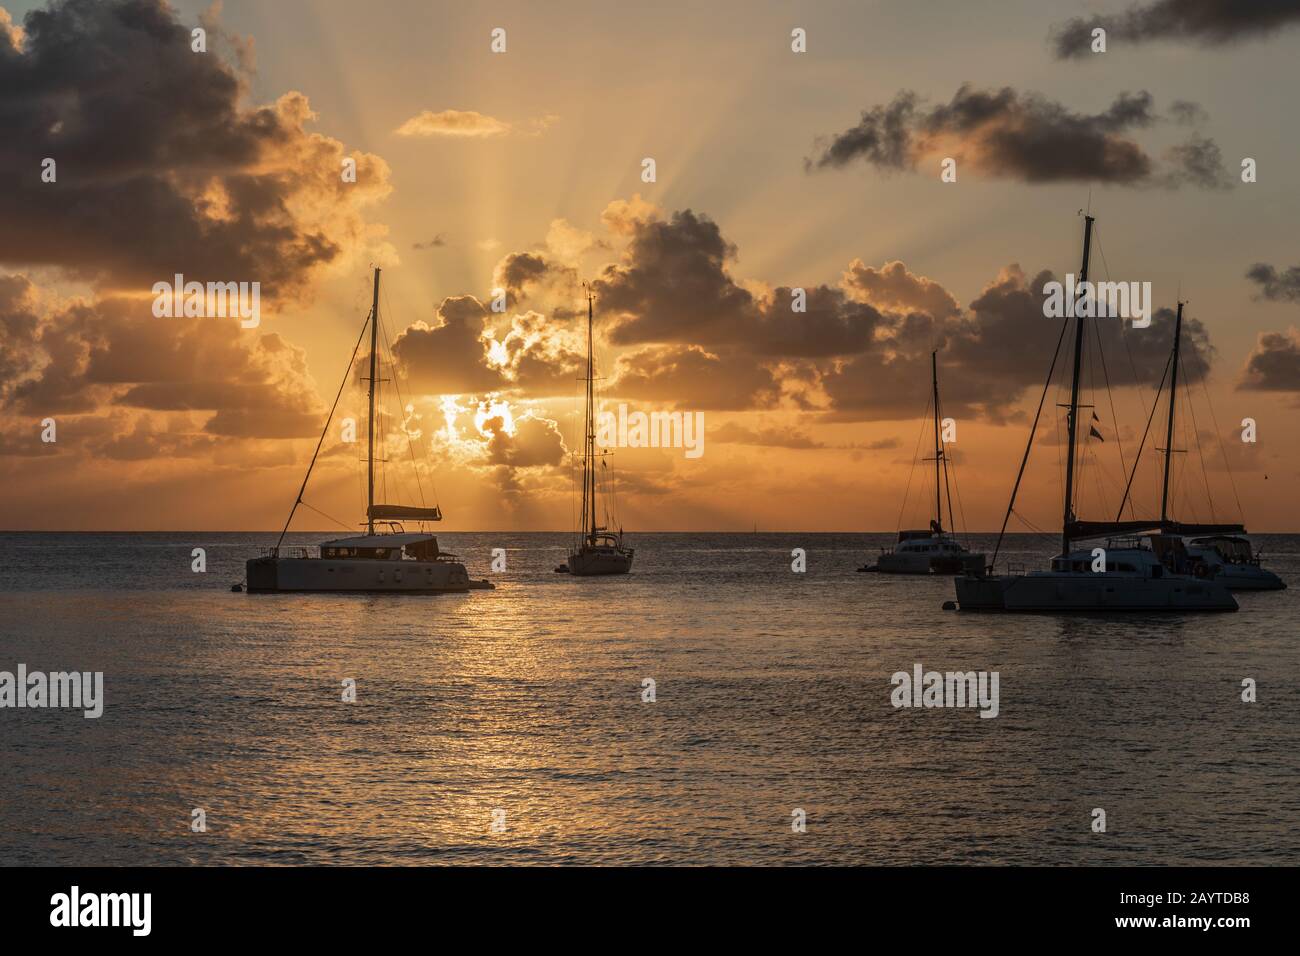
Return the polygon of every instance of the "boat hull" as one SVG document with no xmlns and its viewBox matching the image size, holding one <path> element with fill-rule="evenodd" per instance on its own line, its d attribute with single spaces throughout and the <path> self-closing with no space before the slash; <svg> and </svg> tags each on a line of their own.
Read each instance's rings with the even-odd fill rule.
<svg viewBox="0 0 1300 956">
<path fill-rule="evenodd" d="M 984 570 L 985 562 L 985 554 L 965 554 L 957 556 L 936 556 L 920 553 L 882 553 L 876 564 L 877 572 L 893 574 L 934 575 L 980 574 Z"/>
<path fill-rule="evenodd" d="M 1264 569 L 1248 565 L 1244 566 L 1227 564 L 1217 569 L 1213 579 L 1232 591 L 1261 590 L 1282 590 L 1287 588 L 1286 583 L 1274 573 Z"/>
<path fill-rule="evenodd" d="M 357 560 L 302 557 L 261 557 L 246 562 L 247 589 L 249 593 L 282 593 L 305 592 L 414 594 L 461 593 L 471 590 L 494 588 L 490 582 L 471 580 L 463 564 L 446 561 L 417 561 Z"/>
<path fill-rule="evenodd" d="M 576 576 L 596 576 L 625 574 L 630 572 L 633 561 L 633 551 L 629 549 L 607 549 L 587 550 L 570 553 L 567 560 L 567 566 L 570 573 Z"/>
<path fill-rule="evenodd" d="M 1173 575 L 1160 578 L 1119 577 L 1103 574 L 1045 572 L 991 577 L 962 576 L 955 579 L 959 610 L 1018 613 L 1095 612 L 1187 612 L 1234 611 L 1238 609 L 1237 602 L 1222 584 L 1212 580 Z"/>
</svg>

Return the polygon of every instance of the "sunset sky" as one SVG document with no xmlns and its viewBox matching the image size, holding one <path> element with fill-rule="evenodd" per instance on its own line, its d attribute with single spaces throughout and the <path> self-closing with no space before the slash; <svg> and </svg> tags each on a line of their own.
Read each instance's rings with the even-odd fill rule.
<svg viewBox="0 0 1300 956">
<path fill-rule="evenodd" d="M 1300 3 L 1079 2 L 507 3 L 92 0 L 0 1 L 0 529 L 277 530 L 292 501 L 370 304 L 371 265 L 383 267 L 383 314 L 428 496 L 431 478 L 449 530 L 569 528 L 587 281 L 596 293 L 597 355 L 607 404 L 706 413 L 705 454 L 690 460 L 678 449 L 615 450 L 622 523 L 627 530 L 894 530 L 928 399 L 930 350 L 939 347 L 945 413 L 957 421 L 955 460 L 966 527 L 997 530 L 1061 324 L 1042 315 L 1042 283 L 1078 271 L 1084 207 L 1098 218 L 1092 277 L 1151 282 L 1156 308 L 1171 310 L 1182 293 L 1191 405 L 1180 406 L 1176 502 L 1182 517 L 1221 520 L 1239 520 L 1224 453 L 1252 531 L 1296 531 L 1300 377 L 1300 131 L 1294 122 Z M 1080 514 L 1112 518 L 1122 483 L 1119 444 L 1130 463 L 1170 347 L 1171 311 L 1141 330 L 1103 319 L 1084 365 L 1104 444 L 1090 443 Z M 261 283 L 261 325 L 243 329 L 236 318 L 155 318 L 151 286 L 178 273 L 192 280 Z M 364 445 L 344 445 L 332 427 L 305 500 L 354 526 L 364 512 Z M 1059 526 L 1061 393 L 1053 386 L 1019 510 L 1040 528 Z M 1152 445 L 1164 446 L 1159 413 L 1135 497 L 1142 517 L 1158 502 Z M 408 451 L 397 414 L 386 423 L 393 482 Z M 924 524 L 928 497 L 918 468 L 903 524 Z M 338 414 L 364 417 L 364 394 L 352 379 Z M 1106 53 L 1087 49 L 1092 25 L 1108 28 Z M 208 52 L 191 51 L 191 28 L 207 27 Z M 294 528 L 338 530 L 311 511 Z M 1258 422 L 1258 443 L 1240 440 L 1244 417 Z M 807 313 L 790 310 L 794 287 L 807 290 Z M 509 293 L 504 314 L 489 311 L 494 288 Z M 945 157 L 957 159 L 957 182 L 939 179 Z M 806 30 L 807 53 L 791 52 L 793 29 Z M 1257 182 L 1242 183 L 1242 159 L 1256 160 Z M 40 440 L 45 418 L 57 422 L 57 442 Z M 339 175 L 344 158 L 356 159 L 356 183 Z M 506 52 L 491 52 L 496 27 L 506 30 Z M 42 181 L 43 159 L 56 160 L 57 180 Z M 655 160 L 656 182 L 642 181 L 643 159 Z"/>
</svg>

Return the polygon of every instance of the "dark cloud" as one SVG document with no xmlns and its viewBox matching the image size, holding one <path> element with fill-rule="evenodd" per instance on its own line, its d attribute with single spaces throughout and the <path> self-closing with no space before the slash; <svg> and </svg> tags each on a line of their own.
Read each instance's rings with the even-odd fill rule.
<svg viewBox="0 0 1300 956">
<path fill-rule="evenodd" d="M 16 45 L 7 31 L 0 36 L 0 179 L 7 185 L 0 192 L 0 262 L 56 266 L 115 289 L 145 288 L 178 272 L 197 281 L 260 281 L 264 301 L 272 302 L 302 292 L 313 273 L 364 243 L 365 229 L 357 208 L 388 193 L 387 166 L 378 157 L 345 153 L 341 143 L 305 129 L 314 116 L 301 93 L 287 93 L 270 106 L 244 107 L 245 80 L 218 52 L 192 53 L 190 31 L 163 0 L 56 0 L 24 17 L 24 42 Z M 341 173 L 345 154 L 357 160 L 357 182 L 344 182 Z M 57 181 L 42 182 L 42 160 L 56 160 Z"/>
<path fill-rule="evenodd" d="M 439 323 L 432 327 L 422 322 L 412 325 L 399 334 L 392 345 L 392 351 L 401 368 L 404 377 L 415 391 L 432 394 L 454 394 L 490 392 L 502 389 L 508 384 L 501 372 L 487 363 L 485 341 L 485 321 L 491 312 L 473 295 L 445 298 L 437 310 Z"/>
<path fill-rule="evenodd" d="M 711 352 L 697 346 L 666 345 L 645 347 L 624 354 L 619 358 L 610 392 L 622 397 L 646 399 L 689 410 L 703 409 L 736 410 L 771 407 L 776 403 L 780 392 L 779 380 L 772 370 L 754 361 L 753 357 L 735 351 Z"/>
<path fill-rule="evenodd" d="M 1228 189 L 1233 185 L 1227 174 L 1220 147 L 1211 139 L 1194 134 L 1186 141 L 1171 148 L 1167 153 L 1170 169 L 1167 176 L 1168 185 L 1175 187 L 1186 184 L 1205 189 Z"/>
<path fill-rule="evenodd" d="M 1072 19 L 1054 28 L 1052 40 L 1058 58 L 1082 57 L 1091 53 L 1092 29 L 1100 27 L 1106 30 L 1109 51 L 1115 41 L 1138 43 L 1159 39 L 1192 40 L 1208 45 L 1266 36 L 1300 20 L 1300 4 L 1293 0 L 1158 0 L 1147 4 L 1134 6 L 1125 13 Z"/>
<path fill-rule="evenodd" d="M 1259 298 L 1273 301 L 1300 302 L 1300 267 L 1293 266 L 1280 273 L 1271 265 L 1263 263 L 1255 263 L 1246 273 L 1247 277 L 1259 286 Z"/>
<path fill-rule="evenodd" d="M 820 285 L 803 289 L 802 311 L 795 311 L 796 299 L 793 288 L 780 287 L 761 300 L 734 280 L 727 267 L 736 254 L 714 221 L 686 209 L 675 213 L 669 221 L 640 220 L 631 227 L 632 239 L 619 264 L 607 266 L 593 285 L 603 315 L 614 315 L 610 339 L 616 345 L 679 343 L 774 357 L 812 357 L 854 353 L 868 346 L 881 316 L 874 307 L 851 300 L 842 290 Z"/>
<path fill-rule="evenodd" d="M 1170 103 L 1168 110 L 1170 118 L 1182 125 L 1198 125 L 1208 120 L 1208 114 L 1201 105 L 1193 101 L 1181 100 L 1176 100 Z"/>
<path fill-rule="evenodd" d="M 155 412 L 200 412 L 201 431 L 210 435 L 257 438 L 297 437 L 318 434 L 325 414 L 306 368 L 304 353 L 275 334 L 257 334 L 241 329 L 235 320 L 179 318 L 157 319 L 136 300 L 113 298 L 74 302 L 58 309 L 42 309 L 30 283 L 22 277 L 0 276 L 0 333 L 6 337 L 5 362 L 0 365 L 0 406 L 14 413 L 34 416 L 82 414 L 105 408 L 149 410 Z M 185 430 L 171 433 L 170 447 L 182 448 Z M 137 445 L 144 440 L 139 426 L 134 426 Z M 196 439 L 185 447 L 198 448 L 203 442 Z"/>
<path fill-rule="evenodd" d="M 722 237 L 719 227 L 711 220 L 688 209 L 674 213 L 670 221 L 638 220 L 629 225 L 633 236 L 620 264 L 607 266 L 593 285 L 603 315 L 618 316 L 609 338 L 616 344 L 625 345 L 653 342 L 697 343 L 704 345 L 735 341 L 738 335 L 751 329 L 759 309 L 752 294 L 735 283 L 727 271 L 727 263 L 735 254 L 735 248 Z"/>
<path fill-rule="evenodd" d="M 417 250 L 422 250 L 443 247 L 448 243 L 444 233 L 439 233 L 427 241 L 417 242 L 412 244 L 412 249 Z"/>
<path fill-rule="evenodd" d="M 1248 357 L 1237 385 L 1242 390 L 1300 392 L 1300 337 L 1294 328 L 1284 332 L 1266 332 L 1259 335 L 1255 347 Z"/>
<path fill-rule="evenodd" d="M 805 162 L 807 170 L 843 167 L 859 159 L 882 170 L 915 170 L 922 162 L 932 163 L 937 176 L 940 158 L 955 157 L 959 172 L 970 168 L 985 176 L 1035 183 L 1060 182 L 1097 182 L 1127 185 L 1181 184 L 1207 185 L 1219 152 L 1211 140 L 1198 138 L 1173 156 L 1173 170 L 1165 171 L 1130 134 L 1158 122 L 1150 93 L 1120 93 L 1107 109 L 1097 114 L 1080 114 L 1038 94 L 1019 92 L 1009 87 L 987 92 L 963 83 L 950 102 L 925 109 L 912 91 L 900 91 L 889 105 L 864 111 L 859 124 L 818 144 L 818 153 Z M 1177 115 L 1186 117 L 1190 103 L 1180 102 Z"/>
</svg>

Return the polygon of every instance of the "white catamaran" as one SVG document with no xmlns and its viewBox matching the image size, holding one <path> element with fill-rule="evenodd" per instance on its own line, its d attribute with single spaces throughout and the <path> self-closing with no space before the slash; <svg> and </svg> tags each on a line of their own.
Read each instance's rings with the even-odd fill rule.
<svg viewBox="0 0 1300 956">
<path fill-rule="evenodd" d="M 882 550 L 875 566 L 863 566 L 860 571 L 916 575 L 978 573 L 984 569 L 986 556 L 981 553 L 973 553 L 943 528 L 943 490 L 948 484 L 948 461 L 940 427 L 941 418 L 937 369 L 937 350 L 932 355 L 932 370 L 935 483 L 935 515 L 928 530 L 899 530 L 897 541 L 892 550 Z M 952 525 L 952 491 L 948 490 L 948 515 Z"/>
<path fill-rule="evenodd" d="M 1223 584 L 1210 577 L 1199 577 L 1180 536 L 1163 532 L 1176 530 L 1173 522 L 1147 521 L 1079 521 L 1074 510 L 1081 357 L 1084 344 L 1084 309 L 1075 308 L 1075 330 L 1070 404 L 1067 418 L 1068 440 L 1060 554 L 1051 559 L 1049 570 L 999 575 L 968 574 L 954 579 L 959 608 L 963 611 L 1068 612 L 1237 611 L 1238 604 Z M 1069 321 L 1068 312 L 1029 437 L 998 542 L 1000 546 L 1033 443 L 1034 436 Z M 1080 287 L 1086 290 L 1093 217 L 1087 215 L 1085 225 Z M 1093 548 L 1074 548 L 1074 541 L 1106 538 L 1106 545 L 1100 554 Z"/>
<path fill-rule="evenodd" d="M 630 573 L 635 550 L 624 546 L 622 529 L 614 530 L 597 524 L 597 482 L 596 459 L 600 458 L 603 469 L 605 453 L 596 449 L 593 339 L 593 296 L 588 293 L 587 354 L 583 460 L 581 506 L 581 528 L 578 541 L 571 548 L 566 562 L 555 569 L 558 573 L 569 573 L 576 576 L 612 575 Z"/>
<path fill-rule="evenodd" d="M 375 402 L 378 341 L 380 269 L 374 269 L 372 309 L 367 319 L 370 336 L 368 395 L 367 511 L 364 534 L 323 542 L 315 556 L 306 548 L 282 548 L 282 542 L 298 505 L 303 503 L 303 494 L 347 380 L 346 375 L 276 547 L 246 563 L 247 590 L 251 593 L 286 592 L 354 592 L 396 594 L 426 594 L 491 589 L 495 586 L 486 580 L 471 580 L 465 566 L 452 553 L 440 552 L 435 535 L 406 532 L 400 521 L 441 521 L 440 507 L 417 507 L 375 503 Z M 349 364 L 349 375 L 368 326 L 364 325 Z"/>
</svg>

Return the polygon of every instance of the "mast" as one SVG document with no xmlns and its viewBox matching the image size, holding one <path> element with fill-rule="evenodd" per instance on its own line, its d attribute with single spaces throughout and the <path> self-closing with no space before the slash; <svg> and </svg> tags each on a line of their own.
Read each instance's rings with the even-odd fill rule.
<svg viewBox="0 0 1300 956">
<path fill-rule="evenodd" d="M 1168 519 L 1167 509 L 1173 446 L 1173 436 L 1176 401 L 1176 396 L 1182 316 L 1184 302 L 1178 301 L 1172 359 L 1171 378 L 1165 454 L 1166 458 L 1164 470 L 1160 520 L 1163 525 Z"/>
<path fill-rule="evenodd" d="M 593 295 L 588 290 L 588 352 L 587 361 L 583 493 L 583 517 L 588 543 L 594 545 L 596 532 L 595 482 L 594 461 L 594 424 L 593 303 Z"/>
<path fill-rule="evenodd" d="M 1070 547 L 1069 526 L 1074 517 L 1073 494 L 1078 420 L 1081 356 L 1084 338 L 1084 320 L 1075 307 L 1076 321 L 1070 406 L 1068 416 L 1068 448 L 1062 531 L 1062 554 L 1068 554 Z M 1079 284 L 1079 289 L 1085 288 L 1089 264 L 1091 235 L 1094 218 L 1085 214 L 1084 244 Z"/>
<path fill-rule="evenodd" d="M 367 534 L 374 535 L 373 509 L 374 505 L 374 421 L 376 364 L 380 269 L 377 266 L 374 270 L 372 309 L 370 318 L 371 328 L 369 365 L 368 415 L 368 488 L 367 511 Z"/>
<path fill-rule="evenodd" d="M 935 529 L 942 534 L 942 505 L 940 468 L 943 451 L 940 438 L 939 400 L 937 373 L 937 349 L 932 352 L 933 411 L 934 416 L 935 470 L 936 496 Z"/>
</svg>

